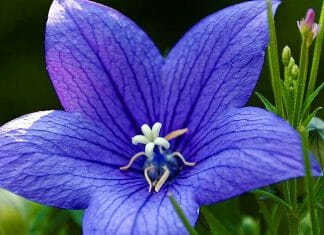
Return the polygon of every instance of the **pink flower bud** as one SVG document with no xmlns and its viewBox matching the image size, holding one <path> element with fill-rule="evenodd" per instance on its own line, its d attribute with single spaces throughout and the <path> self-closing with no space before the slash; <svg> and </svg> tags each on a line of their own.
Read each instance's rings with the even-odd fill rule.
<svg viewBox="0 0 324 235">
<path fill-rule="evenodd" d="M 307 12 L 306 15 L 304 22 L 305 26 L 310 29 L 311 29 L 314 23 L 315 19 L 315 12 L 314 10 L 310 8 Z"/>
<path fill-rule="evenodd" d="M 315 12 L 312 8 L 308 9 L 306 14 L 305 19 L 303 19 L 299 21 L 297 21 L 297 25 L 302 36 L 302 37 L 307 39 L 309 46 L 316 37 L 317 36 L 320 29 L 320 25 L 316 23 L 315 22 Z"/>
</svg>

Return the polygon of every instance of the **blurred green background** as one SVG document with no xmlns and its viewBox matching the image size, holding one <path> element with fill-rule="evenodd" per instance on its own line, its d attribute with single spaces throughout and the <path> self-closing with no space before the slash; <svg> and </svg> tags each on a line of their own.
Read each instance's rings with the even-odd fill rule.
<svg viewBox="0 0 324 235">
<path fill-rule="evenodd" d="M 44 52 L 44 34 L 47 14 L 52 0 L 0 0 L 0 125 L 23 114 L 41 110 L 61 109 L 61 107 L 46 71 Z M 165 54 L 189 28 L 202 18 L 217 10 L 242 1 L 226 0 L 199 0 L 194 1 L 186 0 L 101 0 L 100 2 L 119 10 L 132 19 L 145 30 L 158 46 L 161 53 Z M 42 218 L 55 218 L 56 224 L 46 228 L 53 234 L 68 234 L 81 232 L 77 228 L 79 215 L 68 216 L 59 211 L 24 203 L 18 205 L 18 210 L 16 203 L 16 198 L 4 201 L 8 196 L 0 193 L 0 234 L 10 234 L 9 230 L 4 230 L 4 224 L 13 228 L 8 221 L 3 218 L 9 218 L 9 207 L 19 211 L 27 209 L 23 215 L 19 214 L 17 219 L 25 223 L 27 218 L 33 217 L 27 223 L 35 223 L 38 227 L 44 227 L 46 223 L 51 223 Z M 277 13 L 276 18 L 280 49 L 287 44 L 291 47 L 294 56 L 298 62 L 300 39 L 295 20 L 302 18 L 309 6 L 319 12 L 322 0 L 284 0 Z M 256 90 L 271 98 L 270 82 L 266 65 Z M 322 57 L 318 81 L 323 81 L 324 71 L 324 61 Z M 24 229 L 21 235 L 28 231 L 33 234 L 40 234 L 35 232 L 35 224 L 31 227 Z M 323 92 L 317 100 L 316 106 L 323 106 Z M 253 105 L 261 105 L 254 95 L 249 103 Z M 69 226 L 63 232 L 58 229 L 52 229 L 63 225 Z M 246 213 L 255 214 L 252 207 Z M 40 212 L 40 221 L 35 219 Z M 12 230 L 11 234 L 20 234 Z M 323 117 L 323 111 L 319 116 Z M 60 225 L 59 219 L 63 220 Z"/>
</svg>

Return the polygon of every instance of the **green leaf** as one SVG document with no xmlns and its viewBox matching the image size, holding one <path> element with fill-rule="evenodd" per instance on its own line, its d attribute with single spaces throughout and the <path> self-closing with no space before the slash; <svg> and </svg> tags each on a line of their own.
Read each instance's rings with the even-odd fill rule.
<svg viewBox="0 0 324 235">
<path fill-rule="evenodd" d="M 280 69 L 278 52 L 278 48 L 276 32 L 272 8 L 272 4 L 271 0 L 267 0 L 267 11 L 268 21 L 270 36 L 270 40 L 268 48 L 269 63 L 271 79 L 271 82 L 274 94 L 275 102 L 277 108 L 279 112 L 278 113 L 282 115 L 284 113 L 281 95 L 280 82 L 281 81 L 280 74 Z"/>
<path fill-rule="evenodd" d="M 267 110 L 271 111 L 269 112 L 277 113 L 276 110 L 275 106 L 265 97 L 261 94 L 257 92 L 255 92 L 255 93 L 262 102 Z"/>
<path fill-rule="evenodd" d="M 75 223 L 79 225 L 80 226 L 82 225 L 82 221 L 84 212 L 81 210 L 70 210 L 69 212 L 71 216 Z"/>
<path fill-rule="evenodd" d="M 320 201 L 324 200 L 324 188 L 323 187 L 319 189 L 316 195 L 317 202 L 322 202 Z"/>
<path fill-rule="evenodd" d="M 308 126 L 309 134 L 310 151 L 312 152 L 320 163 L 321 166 L 324 167 L 324 121 L 319 118 L 315 117 L 313 117 Z"/>
<path fill-rule="evenodd" d="M 316 109 L 310 114 L 308 116 L 303 122 L 302 125 L 304 126 L 308 126 L 311 121 L 317 114 L 322 108 L 323 107 L 319 107 Z"/>
<path fill-rule="evenodd" d="M 241 213 L 242 206 L 238 197 L 233 199 L 229 200 L 218 203 L 212 205 L 206 206 L 204 207 L 207 207 L 209 212 L 213 214 L 214 217 L 218 219 L 223 226 L 227 228 L 228 231 L 233 234 L 237 234 L 237 230 L 240 225 L 242 216 Z M 251 206 L 248 207 L 251 208 Z"/>
<path fill-rule="evenodd" d="M 324 86 L 324 81 L 313 93 L 308 96 L 304 102 L 302 110 L 302 117 L 304 117 L 307 113 L 307 112 L 315 98 L 316 98 Z"/>
<path fill-rule="evenodd" d="M 191 225 L 189 221 L 185 215 L 183 211 L 173 196 L 171 195 L 172 194 L 168 195 L 171 202 L 176 212 L 180 218 L 183 224 L 189 233 L 191 235 L 198 235 L 198 234 L 194 228 Z"/>
<path fill-rule="evenodd" d="M 282 205 L 280 204 L 278 204 L 273 206 L 272 215 L 272 220 L 271 229 L 273 232 L 273 234 L 279 234 L 279 232 L 278 232 L 281 221 L 285 211 Z"/>
<path fill-rule="evenodd" d="M 282 92 L 283 101 L 286 112 L 286 120 L 287 118 L 290 122 L 290 116 L 292 115 L 292 111 L 293 107 L 294 97 L 284 85 L 281 81 L 280 83 L 280 87 Z"/>
<path fill-rule="evenodd" d="M 260 195 L 265 196 L 271 199 L 272 199 L 277 202 L 289 209 L 291 210 L 292 209 L 290 205 L 280 198 L 271 193 L 270 193 L 266 191 L 257 189 L 251 192 L 257 195 Z"/>
<path fill-rule="evenodd" d="M 208 207 L 203 207 L 201 210 L 207 222 L 210 229 L 212 235 L 231 235 L 231 233 L 223 226 L 219 220 L 215 218 L 213 214 L 206 208 Z"/>
</svg>

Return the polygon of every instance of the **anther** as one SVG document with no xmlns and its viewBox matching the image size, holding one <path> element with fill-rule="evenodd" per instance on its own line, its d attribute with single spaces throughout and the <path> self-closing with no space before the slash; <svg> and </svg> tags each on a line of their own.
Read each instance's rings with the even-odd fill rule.
<svg viewBox="0 0 324 235">
<path fill-rule="evenodd" d="M 146 156 L 145 152 L 140 152 L 136 154 L 132 157 L 127 165 L 119 168 L 121 170 L 128 170 L 137 159 L 142 156 Z"/>
<path fill-rule="evenodd" d="M 194 162 L 190 162 L 186 161 L 182 154 L 179 152 L 175 152 L 170 156 L 177 157 L 182 161 L 184 165 L 189 166 L 194 166 L 197 164 Z"/>
<path fill-rule="evenodd" d="M 169 169 L 165 166 L 162 167 L 162 168 L 164 171 L 163 175 L 161 177 L 157 182 L 155 186 L 155 192 L 159 192 L 159 191 L 163 185 L 164 185 L 168 178 L 170 174 L 170 173 Z"/>
<path fill-rule="evenodd" d="M 180 129 L 172 132 L 165 136 L 164 139 L 166 139 L 168 141 L 178 137 L 186 133 L 188 130 L 187 128 L 183 128 L 185 129 Z"/>
</svg>

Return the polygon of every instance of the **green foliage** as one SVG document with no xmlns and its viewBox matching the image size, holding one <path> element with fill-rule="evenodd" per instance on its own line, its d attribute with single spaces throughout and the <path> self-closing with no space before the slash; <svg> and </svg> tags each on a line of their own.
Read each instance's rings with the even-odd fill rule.
<svg viewBox="0 0 324 235">
<path fill-rule="evenodd" d="M 261 94 L 257 92 L 255 92 L 255 93 L 262 102 L 266 109 L 271 112 L 276 113 L 276 109 L 274 105 L 265 97 Z"/>
<path fill-rule="evenodd" d="M 323 169 L 324 169 L 324 121 L 316 117 L 314 117 L 311 121 L 308 127 L 310 134 L 309 132 L 310 146 L 310 151 L 313 153 L 320 163 Z"/>
<path fill-rule="evenodd" d="M 186 217 L 186 216 L 181 208 L 175 199 L 172 195 L 169 195 L 169 198 L 176 212 L 180 218 L 185 227 L 190 235 L 198 235 L 197 231 L 192 227 L 189 221 Z"/>
<path fill-rule="evenodd" d="M 209 229 L 211 235 L 231 235 L 231 234 L 211 212 L 210 213 L 208 207 L 204 207 L 202 208 L 201 209 L 201 214 L 205 219 Z"/>
</svg>

